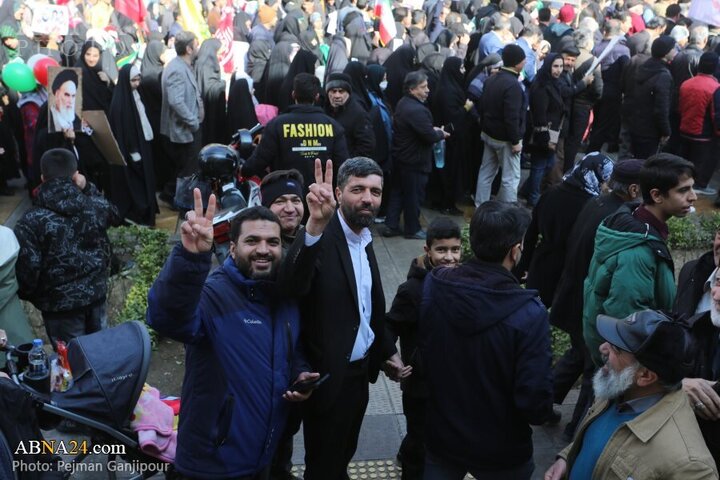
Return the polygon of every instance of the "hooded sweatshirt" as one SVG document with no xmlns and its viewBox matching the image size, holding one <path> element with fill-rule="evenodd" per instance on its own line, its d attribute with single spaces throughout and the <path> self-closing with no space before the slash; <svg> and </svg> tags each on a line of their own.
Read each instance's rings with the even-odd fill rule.
<svg viewBox="0 0 720 480">
<path fill-rule="evenodd" d="M 623 318 L 637 311 L 651 309 L 672 310 L 675 294 L 674 267 L 671 255 L 660 233 L 649 224 L 641 221 L 634 216 L 628 206 L 624 205 L 617 212 L 606 219 L 598 228 L 595 241 L 595 249 L 584 286 L 583 330 L 585 339 L 594 362 L 599 366 L 603 363 L 598 348 L 604 341 L 597 331 L 596 326 L 597 315 L 603 314 L 618 318 Z"/>
<path fill-rule="evenodd" d="M 455 268 L 436 268 L 426 277 L 421 307 L 419 346 L 429 390 L 426 439 L 428 451 L 446 462 L 484 471 L 502 470 L 519 466 L 532 458 L 533 449 L 530 424 L 543 424 L 552 412 L 552 383 L 549 326 L 546 311 L 535 291 L 521 288 L 514 276 L 502 266 L 473 259 Z"/>
</svg>

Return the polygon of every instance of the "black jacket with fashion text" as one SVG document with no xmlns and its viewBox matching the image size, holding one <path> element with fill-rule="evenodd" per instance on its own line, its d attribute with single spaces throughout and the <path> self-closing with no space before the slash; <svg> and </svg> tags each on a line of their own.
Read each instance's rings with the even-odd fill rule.
<svg viewBox="0 0 720 480">
<path fill-rule="evenodd" d="M 631 107 L 631 114 L 629 126 L 631 135 L 643 138 L 657 138 L 671 135 L 670 115 L 671 99 L 673 93 L 673 80 L 667 64 L 660 59 L 650 58 L 638 69 L 636 77 L 636 86 L 634 90 L 634 97 Z"/>
<path fill-rule="evenodd" d="M 504 68 L 496 74 L 491 76 L 486 80 L 481 98 L 482 126 L 483 132 L 494 139 L 516 144 L 522 139 L 525 129 L 525 108 L 526 104 L 523 91 L 516 73 Z"/>
<path fill-rule="evenodd" d="M 241 168 L 244 176 L 258 175 L 263 176 L 268 167 L 271 171 L 296 168 L 303 175 L 305 190 L 314 180 L 314 160 L 319 157 L 324 162 L 329 159 L 333 160 L 333 167 L 336 174 L 339 167 L 348 157 L 348 151 L 344 129 L 339 122 L 329 117 L 320 107 L 312 105 L 297 104 L 289 107 L 287 113 L 282 114 L 270 121 L 266 126 L 260 143 L 254 152 Z"/>
<path fill-rule="evenodd" d="M 433 118 L 430 109 L 416 98 L 410 95 L 404 95 L 396 105 L 393 120 L 393 132 L 391 152 L 393 165 L 405 170 L 427 173 L 431 172 L 433 154 L 432 149 L 434 143 L 444 138 L 442 132 L 435 130 L 433 124 Z"/>
<path fill-rule="evenodd" d="M 346 104 L 336 109 L 329 106 L 326 109 L 326 113 L 338 122 L 343 127 L 348 150 L 348 158 L 362 156 L 375 159 L 375 135 L 369 119 L 369 115 L 357 101 L 351 95 Z"/>
</svg>

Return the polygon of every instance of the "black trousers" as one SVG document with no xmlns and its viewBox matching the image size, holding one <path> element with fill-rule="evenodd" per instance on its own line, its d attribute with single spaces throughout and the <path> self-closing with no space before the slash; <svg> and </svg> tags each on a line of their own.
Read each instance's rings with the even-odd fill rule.
<svg viewBox="0 0 720 480">
<path fill-rule="evenodd" d="M 270 480 L 286 480 L 292 478 L 291 469 L 292 471 L 293 437 L 299 431 L 302 420 L 302 415 L 300 405 L 292 403 L 290 407 L 288 418 L 281 438 L 272 460 L 270 472 Z"/>
<path fill-rule="evenodd" d="M 305 409 L 303 417 L 303 426 L 306 467 L 303 480 L 348 480 L 347 468 L 356 450 L 361 426 L 369 398 L 367 361 L 352 362 L 343 380 L 341 390 L 335 403 L 328 411 L 316 412 Z M 365 364 L 355 368 L 352 364 Z"/>
<path fill-rule="evenodd" d="M 407 432 L 401 444 L 398 454 L 401 460 L 402 475 L 401 480 L 421 480 L 423 476 L 425 461 L 425 420 L 427 399 L 423 397 L 412 396 L 408 395 L 403 392 L 402 401 L 404 414 L 406 418 Z"/>
<path fill-rule="evenodd" d="M 631 134 L 632 143 L 631 146 L 633 157 L 637 159 L 646 159 L 658 153 L 660 142 L 660 137 L 641 137 Z"/>
<path fill-rule="evenodd" d="M 564 140 L 564 157 L 563 172 L 570 170 L 575 163 L 577 153 L 578 153 L 583 137 L 588 125 L 591 110 L 592 106 L 588 104 L 580 104 L 576 103 L 573 107 L 569 126 L 568 133 Z"/>
<path fill-rule="evenodd" d="M 582 382 L 580 391 L 571 421 L 567 425 L 565 430 L 568 435 L 572 435 L 592 402 L 593 398 L 592 379 L 596 369 L 581 333 L 570 334 L 571 346 L 558 361 L 553 369 L 554 385 L 554 403 L 562 404 L 569 391 L 574 385 L 578 378 L 582 375 Z"/>
<path fill-rule="evenodd" d="M 58 312 L 42 312 L 42 315 L 47 334 L 51 342 L 53 349 L 57 349 L 57 341 L 62 341 L 67 344 L 74 338 L 96 332 L 107 325 L 107 319 L 105 303 L 105 297 L 103 299 L 87 306 L 68 311 Z"/>
<path fill-rule="evenodd" d="M 413 235 L 421 229 L 419 217 L 420 213 L 420 206 L 425 196 L 425 188 L 428 178 L 428 174 L 420 172 L 397 168 L 393 173 L 393 188 L 389 202 L 385 225 L 390 228 L 398 230 L 399 228 L 400 215 L 402 211 L 404 222 L 404 231 L 405 235 Z"/>
<path fill-rule="evenodd" d="M 611 97 L 609 98 L 602 98 L 594 107 L 594 117 L 592 130 L 589 139 L 588 152 L 596 151 L 600 151 L 604 143 L 608 143 L 608 145 L 617 145 L 620 130 L 621 120 L 622 100 L 618 97 Z"/>
<path fill-rule="evenodd" d="M 717 165 L 717 154 L 715 150 L 717 147 L 717 143 L 714 139 L 709 141 L 696 141 L 683 137 L 681 140 L 681 146 L 680 155 L 694 163 L 696 169 L 695 180 L 695 186 L 699 188 L 706 188 L 713 175 Z"/>
</svg>

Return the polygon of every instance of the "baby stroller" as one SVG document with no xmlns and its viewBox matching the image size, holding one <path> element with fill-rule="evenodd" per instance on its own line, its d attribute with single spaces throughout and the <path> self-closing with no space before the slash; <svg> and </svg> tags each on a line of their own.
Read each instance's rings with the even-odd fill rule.
<svg viewBox="0 0 720 480">
<path fill-rule="evenodd" d="M 33 411 L 29 412 L 44 430 L 55 428 L 63 419 L 72 421 L 86 430 L 89 440 L 71 461 L 55 462 L 54 470 L 58 473 L 51 478 L 69 478 L 74 471 L 84 471 L 79 463 L 93 452 L 93 446 L 99 445 L 103 455 L 108 452 L 104 470 L 109 478 L 114 479 L 118 470 L 127 471 L 127 465 L 117 461 L 118 457 L 130 463 L 135 471 L 141 471 L 132 480 L 149 478 L 159 472 L 166 471 L 170 465 L 143 453 L 139 448 L 137 436 L 130 426 L 131 418 L 148 373 L 151 349 L 151 343 L 145 324 L 133 320 L 118 326 L 74 339 L 68 344 L 68 359 L 74 380 L 73 387 L 64 392 L 43 393 L 35 389 L 18 373 L 18 365 L 22 366 L 23 360 L 15 347 L 6 346 L 7 369 L 15 385 L 6 381 L 0 395 L 7 395 L 9 387 L 16 391 L 11 393 L 25 399 Z M 12 439 L 6 432 L 5 441 L 0 443 L 0 458 L 12 458 L 20 441 L 43 439 L 39 438 Z M 16 478 L 41 478 L 37 476 L 26 476 L 16 471 Z M 15 455 L 15 460 L 22 461 L 24 455 Z M 4 425 L 0 421 L 0 431 Z"/>
</svg>

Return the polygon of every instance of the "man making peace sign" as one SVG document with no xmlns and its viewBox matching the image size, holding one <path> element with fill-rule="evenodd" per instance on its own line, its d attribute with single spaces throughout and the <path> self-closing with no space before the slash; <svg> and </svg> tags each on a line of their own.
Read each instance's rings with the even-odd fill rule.
<svg viewBox="0 0 720 480">
<path fill-rule="evenodd" d="M 292 285 L 311 272 L 319 246 L 318 241 L 335 210 L 336 204 L 332 189 L 332 162 L 328 160 L 324 176 L 320 160 L 315 161 L 315 183 L 310 185 L 307 200 L 310 215 L 305 233 L 301 231 L 291 251 L 298 278 L 285 277 L 282 266 L 281 227 L 278 218 L 266 207 L 253 207 L 242 211 L 232 222 L 230 255 L 222 266 L 209 276 L 213 235 L 212 221 L 216 205 L 215 197 L 211 194 L 205 214 L 199 189 L 194 190 L 194 207 L 181 227 L 181 243 L 174 248 L 149 294 L 147 322 L 160 333 L 186 344 L 186 371 L 183 386 L 175 469 L 185 478 L 263 480 L 267 469 L 285 424 L 289 401 L 305 401 L 311 394 L 294 391 L 295 382 L 318 379 L 319 373 L 311 373 L 298 344 L 300 324 L 297 303 L 290 298 L 284 285 Z"/>
</svg>

